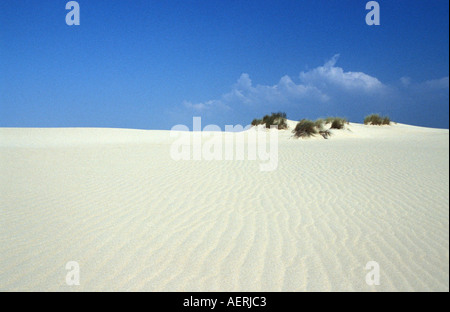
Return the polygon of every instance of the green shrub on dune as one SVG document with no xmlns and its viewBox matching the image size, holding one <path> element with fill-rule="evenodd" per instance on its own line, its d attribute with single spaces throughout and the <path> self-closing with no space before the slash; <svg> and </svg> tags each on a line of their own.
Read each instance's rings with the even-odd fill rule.
<svg viewBox="0 0 450 312">
<path fill-rule="evenodd" d="M 314 125 L 318 131 L 323 130 L 326 123 L 327 122 L 323 119 L 317 119 L 314 123 Z"/>
<path fill-rule="evenodd" d="M 341 130 L 339 129 L 344 129 L 346 124 L 349 124 L 348 120 L 344 118 L 336 117 L 332 120 L 330 129 L 336 129 Z"/>
<path fill-rule="evenodd" d="M 266 115 L 261 119 L 254 119 L 251 124 L 252 126 L 265 125 L 265 127 L 270 129 L 272 125 L 273 126 L 277 126 L 279 130 L 288 129 L 286 113 L 279 112 L 277 113 L 273 113 L 270 115 Z"/>
<path fill-rule="evenodd" d="M 308 137 L 312 136 L 318 133 L 317 127 L 316 123 L 310 120 L 304 119 L 300 120 L 293 131 L 296 137 L 302 137 L 300 138 Z"/>
<path fill-rule="evenodd" d="M 346 124 L 349 124 L 349 122 L 346 118 L 338 117 L 328 117 L 324 119 L 323 119 L 325 124 L 331 124 L 330 130 L 331 129 L 344 129 Z"/>
<path fill-rule="evenodd" d="M 328 138 L 331 134 L 329 130 L 325 130 L 324 127 L 324 121 L 320 119 L 315 121 L 308 120 L 306 119 L 301 119 L 297 124 L 294 130 L 293 131 L 295 137 L 300 138 L 306 138 L 317 135 L 318 134 L 322 135 L 324 138 Z"/>
<path fill-rule="evenodd" d="M 321 118 L 314 121 L 304 119 L 299 122 L 293 132 L 296 137 L 301 138 L 309 137 L 318 134 L 322 135 L 326 140 L 331 134 L 330 129 L 344 129 L 346 124 L 349 124 L 349 122 L 346 118 L 338 117 L 329 117 L 325 118 Z M 330 124 L 329 129 L 325 126 Z"/>
<path fill-rule="evenodd" d="M 262 124 L 262 122 L 263 124 L 262 119 L 254 119 L 251 124 L 253 126 L 257 126 Z"/>
<path fill-rule="evenodd" d="M 391 122 L 390 118 L 386 116 L 387 117 L 383 117 L 382 124 L 385 125 L 390 125 L 391 123 Z"/>
<path fill-rule="evenodd" d="M 372 114 L 370 115 L 365 117 L 364 122 L 365 125 L 390 125 L 391 123 L 390 117 L 386 116 L 383 117 L 378 114 Z"/>
<path fill-rule="evenodd" d="M 306 119 L 301 119 L 295 127 L 294 132 L 295 136 L 299 137 L 300 138 L 309 137 L 314 135 L 318 133 L 317 129 L 317 125 L 314 121 Z"/>
</svg>

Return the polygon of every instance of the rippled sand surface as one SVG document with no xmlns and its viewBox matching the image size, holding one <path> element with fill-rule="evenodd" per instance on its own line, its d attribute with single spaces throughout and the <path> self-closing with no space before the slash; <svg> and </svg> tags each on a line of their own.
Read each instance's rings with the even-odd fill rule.
<svg viewBox="0 0 450 312">
<path fill-rule="evenodd" d="M 292 139 L 290 131 L 279 131 L 278 168 L 271 172 L 260 172 L 258 160 L 205 161 L 175 161 L 170 157 L 171 138 L 168 131 L 147 131 L 108 129 L 0 129 L 0 291 L 7 291 L 281 291 L 449 291 L 449 131 L 414 127 L 400 124 L 384 127 L 350 124 L 349 130 L 335 130 L 331 139 L 314 138 L 306 140 Z M 66 264 L 76 260 L 80 266 L 80 286 L 66 286 Z M 366 265 L 371 260 L 380 264 L 380 286 L 366 285 Z"/>
</svg>

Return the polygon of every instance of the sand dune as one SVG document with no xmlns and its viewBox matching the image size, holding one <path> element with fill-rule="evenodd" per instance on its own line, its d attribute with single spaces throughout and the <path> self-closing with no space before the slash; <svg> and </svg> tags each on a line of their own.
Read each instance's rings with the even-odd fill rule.
<svg viewBox="0 0 450 312">
<path fill-rule="evenodd" d="M 260 172 L 258 161 L 246 160 L 218 161 L 174 161 L 169 154 L 173 140 L 168 131 L 147 131 L 112 129 L 0 129 L 0 291 L 117 291 L 449 291 L 449 131 L 397 124 L 382 127 L 353 124 L 346 130 L 333 130 L 332 138 L 293 139 L 290 131 L 279 131 L 279 167 L 271 172 Z M 370 261 L 379 262 L 381 275 L 379 287 L 366 285 L 366 264 Z M 66 264 L 76 260 L 80 266 L 80 286 L 66 286 Z M 221 134 L 234 137 L 239 134 Z"/>
</svg>

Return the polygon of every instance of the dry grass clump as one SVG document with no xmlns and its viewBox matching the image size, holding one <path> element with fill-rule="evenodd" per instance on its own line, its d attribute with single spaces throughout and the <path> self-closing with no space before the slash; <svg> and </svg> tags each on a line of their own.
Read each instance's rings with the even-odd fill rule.
<svg viewBox="0 0 450 312">
<path fill-rule="evenodd" d="M 270 129 L 272 125 L 273 126 L 277 126 L 279 130 L 288 129 L 286 113 L 279 112 L 277 113 L 272 113 L 271 115 L 267 115 L 265 116 L 261 119 L 254 119 L 251 124 L 252 126 L 265 125 L 265 127 Z"/>
<path fill-rule="evenodd" d="M 336 129 L 341 130 L 339 129 L 344 129 L 346 124 L 349 124 L 349 121 L 345 118 L 337 117 L 333 117 L 331 121 L 331 125 L 330 129 Z"/>
<path fill-rule="evenodd" d="M 370 115 L 365 117 L 364 122 L 365 125 L 390 125 L 391 123 L 391 121 L 389 117 L 387 116 L 383 116 L 383 117 L 378 114 L 372 114 Z"/>
<path fill-rule="evenodd" d="M 318 134 L 322 135 L 326 140 L 331 134 L 329 130 L 324 129 L 324 120 L 320 119 L 313 121 L 306 119 L 301 119 L 297 124 L 294 130 L 293 131 L 295 137 L 300 138 L 306 138 L 317 135 Z"/>
</svg>

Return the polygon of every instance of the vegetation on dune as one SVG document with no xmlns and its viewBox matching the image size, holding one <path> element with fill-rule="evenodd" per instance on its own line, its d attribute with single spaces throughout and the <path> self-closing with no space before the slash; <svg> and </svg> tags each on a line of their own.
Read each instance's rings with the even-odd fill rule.
<svg viewBox="0 0 450 312">
<path fill-rule="evenodd" d="M 314 121 L 314 125 L 315 127 L 318 131 L 323 130 L 326 123 L 324 119 L 316 119 L 318 120 Z"/>
<path fill-rule="evenodd" d="M 293 132 L 295 137 L 300 138 L 305 138 L 313 136 L 319 134 L 326 139 L 331 135 L 330 129 L 344 129 L 346 124 L 349 124 L 349 122 L 346 118 L 338 117 L 326 117 L 328 118 L 318 119 L 316 121 L 312 121 L 307 119 L 302 119 L 296 126 Z M 328 129 L 324 126 L 331 124 Z"/>
<path fill-rule="evenodd" d="M 262 119 L 254 119 L 251 124 L 253 126 L 257 126 L 262 124 L 262 122 L 263 124 Z"/>
<path fill-rule="evenodd" d="M 324 129 L 324 120 L 320 119 L 313 121 L 306 119 L 301 119 L 297 124 L 294 130 L 293 131 L 295 137 L 300 138 L 306 138 L 317 135 L 318 134 L 322 135 L 324 138 L 328 138 L 331 134 L 329 130 Z"/>
<path fill-rule="evenodd" d="M 345 124 L 341 122 L 338 120 L 334 120 L 331 124 L 330 130 L 331 129 L 343 129 L 345 125 Z"/>
<path fill-rule="evenodd" d="M 301 119 L 297 124 L 293 132 L 294 133 L 296 137 L 303 137 L 301 138 L 313 136 L 318 133 L 317 127 L 316 123 L 310 120 L 305 119 Z"/>
<path fill-rule="evenodd" d="M 387 116 L 381 116 L 378 114 L 372 114 L 365 117 L 364 122 L 365 125 L 390 125 L 391 123 L 391 121 L 389 117 Z"/>
<path fill-rule="evenodd" d="M 300 120 L 293 131 L 295 137 L 300 138 L 307 138 L 319 134 L 326 139 L 331 135 L 331 129 L 339 130 L 344 129 L 349 123 L 348 119 L 341 117 L 326 117 L 314 121 L 307 119 Z M 271 128 L 271 126 L 275 126 L 280 130 L 288 129 L 286 113 L 280 112 L 266 115 L 261 119 L 254 119 L 251 124 L 253 126 L 257 126 L 262 125 L 266 128 Z M 387 116 L 381 116 L 378 114 L 372 114 L 365 117 L 364 122 L 365 125 L 390 125 L 392 120 Z M 325 126 L 329 125 L 329 127 Z"/>
<path fill-rule="evenodd" d="M 330 129 L 336 129 L 341 130 L 339 129 L 344 129 L 346 124 L 349 124 L 349 122 L 346 118 L 336 117 L 332 117 L 330 120 L 331 125 Z"/>
<path fill-rule="evenodd" d="M 267 115 L 265 116 L 261 119 L 254 119 L 251 124 L 253 126 L 263 125 L 267 128 L 271 128 L 271 126 L 275 126 L 280 130 L 286 129 L 288 128 L 287 124 L 287 120 L 286 113 L 279 112 L 277 113 L 272 113 L 271 115 Z"/>
</svg>

